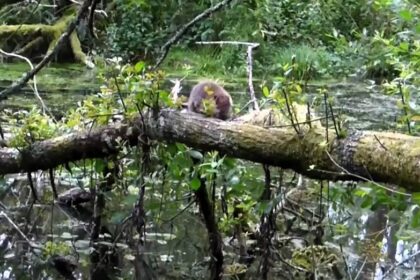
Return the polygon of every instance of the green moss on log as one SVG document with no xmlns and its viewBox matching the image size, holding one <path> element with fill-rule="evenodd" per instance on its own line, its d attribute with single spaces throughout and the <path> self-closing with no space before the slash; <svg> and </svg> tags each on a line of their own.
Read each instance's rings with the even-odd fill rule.
<svg viewBox="0 0 420 280">
<path fill-rule="evenodd" d="M 35 39 L 41 36 L 48 45 L 47 51 L 47 55 L 53 50 L 59 38 L 65 31 L 70 22 L 76 18 L 76 8 L 69 8 L 60 19 L 53 24 L 53 25 L 37 24 L 9 25 L 4 25 L 0 26 L 0 40 L 10 36 L 13 38 L 23 38 L 34 37 Z M 70 47 L 74 56 L 75 61 L 83 63 L 90 67 L 93 65 L 87 59 L 87 57 L 82 50 L 80 41 L 75 31 L 70 36 L 69 45 L 66 47 Z M 27 45 L 21 48 L 26 51 L 31 49 L 32 39 Z"/>
</svg>

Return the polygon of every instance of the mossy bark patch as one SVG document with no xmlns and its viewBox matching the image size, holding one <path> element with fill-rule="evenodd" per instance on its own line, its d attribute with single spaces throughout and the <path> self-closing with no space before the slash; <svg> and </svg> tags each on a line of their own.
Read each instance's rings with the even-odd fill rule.
<svg viewBox="0 0 420 280">
<path fill-rule="evenodd" d="M 39 47 L 39 44 L 46 44 L 47 54 L 53 50 L 59 38 L 65 31 L 70 22 L 76 18 L 76 9 L 70 7 L 59 20 L 52 25 L 38 24 L 7 25 L 0 26 L 0 41 L 8 38 L 7 42 L 14 41 L 18 41 L 22 39 L 28 42 L 17 50 L 17 53 L 25 55 L 25 54 L 30 53 L 33 48 Z M 85 64 L 89 67 L 93 66 L 82 50 L 79 38 L 76 32 L 74 32 L 70 35 L 70 39 L 68 43 L 65 47 L 70 49 L 74 57 L 75 61 Z M 4 41 L 4 43 L 0 43 L 0 47 L 8 43 Z"/>
</svg>

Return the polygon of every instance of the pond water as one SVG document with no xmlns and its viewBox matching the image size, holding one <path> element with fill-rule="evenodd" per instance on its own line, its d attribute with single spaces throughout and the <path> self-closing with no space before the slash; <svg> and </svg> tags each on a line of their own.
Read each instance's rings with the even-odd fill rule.
<svg viewBox="0 0 420 280">
<path fill-rule="evenodd" d="M 315 98 L 317 90 L 321 88 L 328 88 L 329 95 L 334 98 L 334 109 L 348 117 L 349 127 L 356 129 L 383 130 L 392 130 L 396 128 L 396 119 L 403 114 L 397 107 L 398 97 L 384 94 L 380 87 L 372 85 L 369 81 L 360 81 L 356 82 L 346 81 L 319 81 L 314 84 L 309 84 L 307 91 L 310 101 Z M 52 65 L 44 69 L 37 75 L 38 91 L 48 107 L 59 116 L 69 108 L 77 106 L 77 102 L 83 100 L 87 95 L 96 93 L 101 82 L 97 77 L 98 72 L 78 65 L 70 64 Z M 6 109 L 30 109 L 36 101 L 32 88 L 27 86 L 21 91 L 10 96 L 7 100 L 0 102 L 0 111 Z M 15 80 L 20 77 L 27 68 L 26 64 L 0 64 L 0 91 L 7 87 Z M 233 97 L 235 103 L 244 104 L 249 98 L 247 92 L 247 85 L 245 81 L 240 84 L 231 81 L 227 81 L 226 87 Z M 181 94 L 187 95 L 196 80 L 184 80 Z M 254 84 L 257 95 L 262 93 L 258 85 L 258 80 Z M 167 80 L 166 85 L 168 89 L 172 88 L 172 83 Z M 416 102 L 420 104 L 420 96 Z M 322 111 L 317 114 L 323 115 Z"/>
<path fill-rule="evenodd" d="M 366 130 L 397 130 L 396 119 L 402 114 L 397 106 L 398 97 L 385 95 L 378 86 L 373 86 L 367 81 L 352 82 L 345 81 L 320 81 L 308 85 L 308 95 L 310 100 L 316 98 L 317 89 L 324 87 L 334 99 L 334 109 L 348 116 L 348 127 Z M 159 266 L 153 267 L 166 273 L 175 266 L 182 266 L 177 271 L 190 271 L 190 275 L 173 274 L 170 278 L 177 279 L 181 278 L 192 279 L 198 277 L 207 267 L 202 263 L 197 263 L 194 267 L 186 268 L 181 264 L 190 264 L 207 255 L 207 242 L 205 229 L 200 225 L 200 221 L 195 215 L 185 214 L 176 227 L 176 239 L 174 235 L 174 226 L 171 222 L 160 226 L 159 231 L 150 225 L 148 233 L 150 243 L 146 249 L 161 252 L 157 261 L 165 263 L 170 267 Z M 384 231 L 392 232 L 392 227 L 386 227 L 386 214 L 383 209 L 373 212 L 360 212 L 350 206 L 347 210 L 355 212 L 338 212 L 334 209 L 330 209 L 331 219 L 344 223 L 353 230 L 358 229 L 354 234 L 357 238 L 343 237 L 336 231 L 332 231 L 326 239 L 333 243 L 342 237 L 349 244 L 344 250 L 351 256 L 348 260 L 350 269 L 364 271 L 369 275 L 376 272 L 377 279 L 381 279 L 381 270 L 375 265 L 363 264 L 362 243 L 363 238 L 375 232 L 382 232 L 377 237 L 386 244 L 382 249 L 392 260 L 400 260 L 415 249 L 411 244 L 405 244 L 401 241 L 392 240 L 392 236 Z M 38 89 L 47 106 L 57 115 L 62 115 L 64 111 L 75 106 L 88 95 L 97 92 L 100 82 L 97 78 L 97 72 L 74 65 L 51 65 L 38 75 Z M 35 205 L 30 215 L 32 219 L 45 220 L 38 224 L 33 223 L 33 239 L 55 238 L 63 241 L 72 240 L 77 236 L 78 242 L 73 243 L 80 255 L 89 256 L 89 233 L 83 229 L 86 225 L 69 218 L 69 214 L 58 210 L 56 206 L 46 205 Z M 50 274 L 45 272 L 42 265 L 29 276 L 21 269 L 29 266 L 10 260 L 22 258 L 28 251 L 27 245 L 21 245 L 20 255 L 2 255 L 10 245 L 8 239 L 10 234 L 15 234 L 16 229 L 3 221 L 0 230 L 0 259 L 7 259 L 6 266 L 0 265 L 0 279 L 13 279 L 9 272 L 14 271 L 16 279 L 48 279 Z M 27 205 L 28 192 L 18 193 L 19 188 L 28 184 L 26 177 L 14 176 L 0 183 L 0 210 L 6 210 L 9 215 L 16 215 L 22 219 L 32 210 Z M 0 110 L 30 109 L 36 101 L 29 86 L 0 103 Z M 8 86 L 10 82 L 19 77 L 26 66 L 21 64 L 0 64 L 0 90 Z M 236 102 L 243 105 L 248 99 L 245 82 L 241 84 L 228 83 L 226 87 Z M 60 180 L 59 190 L 67 190 L 69 186 L 82 185 L 89 185 L 85 178 L 73 178 L 65 177 Z M 49 186 L 48 178 L 38 173 L 37 184 Z M 187 94 L 195 81 L 191 80 L 183 84 L 182 94 Z M 132 259 L 132 255 L 125 255 L 120 270 L 129 265 Z M 126 203 L 134 203 L 135 196 L 128 197 Z M 256 95 L 260 94 L 256 81 Z M 372 279 L 361 275 L 359 279 Z M 167 86 L 169 90 L 172 84 L 168 81 Z M 333 186 L 345 188 L 338 183 Z M 171 250 L 165 255 L 168 246 Z M 175 258 L 177 263 L 170 262 Z M 86 276 L 89 271 L 84 269 Z M 323 115 L 322 109 L 318 114 Z M 413 102 L 420 103 L 420 99 Z M 400 273 L 408 275 L 406 271 Z M 54 232 L 51 228 L 54 223 Z M 3 200 L 7 195 L 7 200 Z"/>
</svg>

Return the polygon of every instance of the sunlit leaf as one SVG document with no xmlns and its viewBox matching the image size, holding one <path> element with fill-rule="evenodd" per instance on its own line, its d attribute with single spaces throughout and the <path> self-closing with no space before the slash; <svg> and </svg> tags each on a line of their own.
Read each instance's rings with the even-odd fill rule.
<svg viewBox="0 0 420 280">
<path fill-rule="evenodd" d="M 141 61 L 137 63 L 136 64 L 134 68 L 136 72 L 137 73 L 141 73 L 143 70 L 145 66 L 145 63 L 142 61 Z"/>
<path fill-rule="evenodd" d="M 406 42 L 401 42 L 399 45 L 400 50 L 404 52 L 408 52 L 409 48 L 409 44 Z"/>
<path fill-rule="evenodd" d="M 60 237 L 63 239 L 71 239 L 75 236 L 71 234 L 72 233 L 67 232 L 63 232 Z"/>
<path fill-rule="evenodd" d="M 269 97 L 270 93 L 270 92 L 267 86 L 264 86 L 263 89 L 263 93 L 264 97 Z"/>
<path fill-rule="evenodd" d="M 406 9 L 402 10 L 401 10 L 399 14 L 402 19 L 406 21 L 411 21 L 413 19 L 413 15 L 412 15 L 411 11 L 410 11 Z"/>
<path fill-rule="evenodd" d="M 414 192 L 416 193 L 412 193 L 411 198 L 412 202 L 417 204 L 420 205 L 420 192 Z"/>
<path fill-rule="evenodd" d="M 198 190 L 200 187 L 201 183 L 199 178 L 195 178 L 191 180 L 190 185 L 191 189 L 194 190 Z"/>
<path fill-rule="evenodd" d="M 366 187 L 361 187 L 357 188 L 354 192 L 354 195 L 361 197 L 363 197 L 371 192 L 371 189 Z"/>
</svg>

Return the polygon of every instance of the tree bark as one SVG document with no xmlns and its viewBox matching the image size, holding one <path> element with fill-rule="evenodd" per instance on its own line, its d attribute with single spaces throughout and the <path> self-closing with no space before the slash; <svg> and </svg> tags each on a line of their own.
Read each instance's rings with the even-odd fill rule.
<svg viewBox="0 0 420 280">
<path fill-rule="evenodd" d="M 103 157 L 117 152 L 122 139 L 124 144 L 135 145 L 140 134 L 159 141 L 181 142 L 191 147 L 206 150 L 217 150 L 221 153 L 229 156 L 294 170 L 311 178 L 333 180 L 363 180 L 362 177 L 375 181 L 397 184 L 413 192 L 420 191 L 420 138 L 397 133 L 366 131 L 352 131 L 343 139 L 337 139 L 333 133 L 329 134 L 330 143 L 325 144 L 325 129 L 316 125 L 311 129 L 303 125 L 299 136 L 292 126 L 266 128 L 256 125 L 234 121 L 228 122 L 210 118 L 204 118 L 196 114 L 190 114 L 166 109 L 161 111 L 156 119 L 149 115 L 144 116 L 144 124 L 140 117 L 130 122 L 102 127 L 90 132 L 76 133 L 35 143 L 23 149 L 5 148 L 0 149 L 0 174 L 45 170 L 65 163 L 87 158 Z"/>
</svg>

